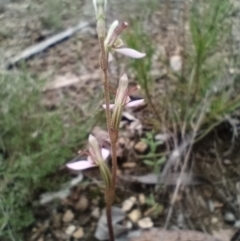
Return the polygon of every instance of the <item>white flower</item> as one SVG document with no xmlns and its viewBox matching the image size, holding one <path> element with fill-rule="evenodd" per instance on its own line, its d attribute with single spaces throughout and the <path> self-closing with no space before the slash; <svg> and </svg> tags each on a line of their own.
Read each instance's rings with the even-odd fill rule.
<svg viewBox="0 0 240 241">
<path fill-rule="evenodd" d="M 132 58 L 136 58 L 136 59 L 145 57 L 147 55 L 146 54 L 130 48 L 127 48 L 123 47 L 123 41 L 119 38 L 118 38 L 120 34 L 128 25 L 126 22 L 123 22 L 120 26 L 119 23 L 116 19 L 111 25 L 108 31 L 107 36 L 104 43 L 106 51 L 108 51 L 109 53 L 108 59 L 109 63 L 113 58 L 111 53 L 110 52 L 113 51 L 117 52 L 130 57 Z"/>
<path fill-rule="evenodd" d="M 125 74 L 120 78 L 119 83 L 119 85 L 117 91 L 115 99 L 115 103 L 109 105 L 110 109 L 114 109 L 115 106 L 128 107 L 136 107 L 141 105 L 144 103 L 144 99 L 140 99 L 131 101 L 129 94 L 133 92 L 135 90 L 139 88 L 139 86 L 138 86 L 135 88 L 129 90 L 128 87 L 128 78 L 126 74 Z M 106 109 L 106 105 L 104 103 L 103 108 Z"/>
<path fill-rule="evenodd" d="M 102 148 L 100 149 L 98 142 L 94 136 L 90 134 L 88 139 L 89 145 L 89 154 L 86 160 L 83 160 L 71 163 L 67 163 L 66 166 L 71 169 L 76 170 L 82 170 L 94 167 L 100 165 L 100 162 L 105 162 L 108 157 L 110 153 L 108 149 Z"/>
</svg>

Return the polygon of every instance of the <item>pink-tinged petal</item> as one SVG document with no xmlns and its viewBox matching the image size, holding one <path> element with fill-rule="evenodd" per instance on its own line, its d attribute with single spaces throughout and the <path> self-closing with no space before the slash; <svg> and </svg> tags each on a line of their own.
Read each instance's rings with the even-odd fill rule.
<svg viewBox="0 0 240 241">
<path fill-rule="evenodd" d="M 112 60 L 114 59 L 112 54 L 110 52 L 108 55 L 108 62 L 114 61 Z"/>
<path fill-rule="evenodd" d="M 142 105 L 144 103 L 144 99 L 140 99 L 138 100 L 130 101 L 127 105 L 126 103 L 126 107 L 136 107 Z"/>
<path fill-rule="evenodd" d="M 110 104 L 109 106 L 111 110 L 114 108 L 114 104 Z M 102 106 L 105 110 L 106 108 L 106 104 L 103 104 Z"/>
<path fill-rule="evenodd" d="M 119 24 L 118 20 L 115 20 L 110 26 L 108 32 L 107 31 L 107 36 L 104 42 L 104 45 L 107 46 L 110 44 L 110 41 L 113 36 L 114 32 L 117 28 Z"/>
<path fill-rule="evenodd" d="M 128 96 L 126 100 L 125 104 L 129 103 L 131 100 L 132 99 Z"/>
<path fill-rule="evenodd" d="M 67 163 L 66 166 L 71 169 L 76 170 L 82 170 L 94 167 L 97 166 L 94 163 L 87 160 L 81 160 L 83 161 L 79 161 L 71 163 Z"/>
<path fill-rule="evenodd" d="M 146 56 L 146 54 L 144 53 L 139 52 L 133 49 L 127 48 L 114 48 L 114 52 L 115 51 L 124 55 L 134 58 L 142 58 Z"/>
<path fill-rule="evenodd" d="M 102 148 L 101 151 L 102 156 L 104 160 L 106 160 L 110 154 L 110 151 L 108 149 Z"/>
</svg>

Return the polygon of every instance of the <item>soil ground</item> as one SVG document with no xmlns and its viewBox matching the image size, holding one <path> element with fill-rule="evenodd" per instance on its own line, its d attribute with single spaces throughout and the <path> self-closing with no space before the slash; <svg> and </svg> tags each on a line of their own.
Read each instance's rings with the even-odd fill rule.
<svg viewBox="0 0 240 241">
<path fill-rule="evenodd" d="M 229 240 L 233 232 L 240 227 L 240 146 L 231 142 L 232 137 L 229 126 L 222 125 L 207 137 L 207 141 L 203 141 L 194 147 L 194 151 L 191 157 L 191 164 L 189 168 L 194 174 L 181 190 L 175 203 L 169 225 L 170 229 L 186 229 L 197 230 L 217 235 L 224 240 Z M 66 87 L 44 92 L 44 102 L 47 107 L 57 106 L 62 95 L 70 96 L 68 105 L 80 106 L 83 115 L 93 116 L 95 112 L 99 109 L 101 97 L 101 86 L 98 76 L 99 71 L 98 62 L 99 49 L 94 25 L 90 25 L 82 32 L 76 34 L 28 60 L 25 65 L 29 71 L 52 82 L 60 77 L 84 79 L 82 81 Z M 17 66 L 10 70 L 5 70 L 6 64 L 10 58 L 31 45 L 38 43 L 62 30 L 82 22 L 89 22 L 94 20 L 93 10 L 91 1 L 86 0 L 60 1 L 49 0 L 49 1 L 34 0 L 6 1 L 0 3 L 0 43 L 2 71 L 9 71 L 14 74 L 22 70 Z M 68 197 L 56 203 L 48 203 L 40 210 L 36 210 L 36 222 L 25 233 L 25 240 L 33 241 L 78 240 L 79 236 L 83 240 L 94 240 L 93 236 L 101 211 L 104 207 L 103 190 L 99 182 L 98 170 L 84 171 L 84 176 L 89 178 L 72 189 Z M 133 197 L 137 198 L 133 207 L 129 212 L 134 209 L 139 211 L 143 217 L 151 217 L 155 227 L 164 227 L 169 209 L 175 185 L 174 180 L 165 179 L 163 187 L 157 188 L 155 184 L 134 183 L 128 180 L 119 178 L 117 185 L 117 193 L 115 205 L 121 208 L 123 201 Z M 114 3 L 109 2 L 109 22 L 116 18 L 126 21 L 138 21 L 143 14 L 149 16 L 145 20 L 146 28 L 158 44 L 157 49 L 162 44 L 168 45 L 172 54 L 177 49 L 178 41 L 175 35 L 177 30 L 178 8 L 173 3 L 172 7 L 173 19 L 165 22 L 163 17 L 164 9 L 157 4 L 152 15 L 148 15 L 144 9 L 147 7 L 146 2 L 140 0 L 138 4 L 132 0 L 126 4 L 121 1 Z M 119 175 L 138 176 L 148 173 L 150 169 L 143 164 L 140 155 L 146 154 L 147 150 L 138 149 L 142 134 L 131 133 L 131 126 L 128 122 L 120 135 L 119 148 Z M 144 123 L 148 109 L 139 109 L 131 114 Z M 113 66 L 110 70 L 113 80 L 117 79 L 125 66 L 121 65 L 117 68 Z M 80 235 L 70 236 L 67 231 L 72 225 L 75 235 L 78 230 Z M 92 102 L 90 109 L 81 108 L 82 103 Z M 157 69 L 162 67 L 156 60 L 155 67 L 155 74 L 158 75 Z M 133 222 L 133 230 L 139 226 Z M 142 127 L 143 133 L 148 126 Z M 76 173 L 67 173 L 74 176 Z M 159 151 L 164 147 L 159 146 Z M 81 236 L 81 230 L 85 231 Z M 95 101 L 91 100 L 95 97 Z"/>
</svg>

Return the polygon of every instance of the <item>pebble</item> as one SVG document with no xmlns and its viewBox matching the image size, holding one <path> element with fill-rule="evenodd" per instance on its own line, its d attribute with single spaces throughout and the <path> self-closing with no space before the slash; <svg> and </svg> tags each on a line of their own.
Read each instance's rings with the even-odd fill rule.
<svg viewBox="0 0 240 241">
<path fill-rule="evenodd" d="M 79 239 L 83 237 L 84 235 L 84 231 L 82 227 L 80 227 L 76 230 L 77 231 L 73 233 L 73 237 L 77 239 Z"/>
<path fill-rule="evenodd" d="M 146 203 L 146 198 L 144 194 L 139 194 L 139 198 L 138 196 L 139 202 L 142 206 L 143 205 Z"/>
<path fill-rule="evenodd" d="M 58 239 L 56 240 L 67 240 L 69 238 L 67 234 L 60 230 L 55 230 L 57 231 L 53 231 L 53 235 Z"/>
<path fill-rule="evenodd" d="M 81 196 L 75 206 L 76 210 L 84 212 L 82 211 L 84 211 L 88 208 L 89 204 L 89 202 L 85 195 L 81 195 Z"/>
<path fill-rule="evenodd" d="M 153 227 L 153 223 L 151 219 L 149 217 L 145 217 L 147 218 L 144 218 L 138 221 L 138 226 L 143 229 L 152 228 Z"/>
<path fill-rule="evenodd" d="M 91 214 L 92 216 L 93 217 L 97 219 L 100 217 L 100 209 L 101 208 L 97 207 L 93 209 Z"/>
<path fill-rule="evenodd" d="M 37 241 L 44 241 L 44 237 L 40 237 Z"/>
<path fill-rule="evenodd" d="M 126 228 L 130 230 L 133 228 L 133 223 L 132 222 L 128 220 L 126 223 Z"/>
<path fill-rule="evenodd" d="M 68 226 L 65 232 L 67 235 L 71 236 L 76 229 L 76 226 L 72 225 Z"/>
<path fill-rule="evenodd" d="M 127 162 L 123 164 L 123 168 L 135 168 L 137 164 L 134 162 Z"/>
<path fill-rule="evenodd" d="M 74 215 L 72 211 L 70 209 L 68 210 L 64 213 L 63 218 L 62 217 L 63 222 L 67 223 L 70 222 L 74 219 Z"/>
<path fill-rule="evenodd" d="M 141 216 L 141 211 L 138 209 L 134 209 L 131 213 L 130 212 L 128 216 L 130 220 L 134 223 L 135 223 L 140 219 L 142 215 Z"/>
<path fill-rule="evenodd" d="M 179 213 L 177 219 L 177 224 L 179 228 L 183 228 L 184 224 L 184 214 L 183 213 Z"/>
<path fill-rule="evenodd" d="M 236 220 L 234 224 L 235 229 L 236 228 L 240 228 L 240 220 Z"/>
<path fill-rule="evenodd" d="M 235 217 L 233 213 L 229 212 L 226 212 L 224 215 L 224 220 L 227 222 L 234 222 L 235 221 Z"/>
<path fill-rule="evenodd" d="M 133 196 L 123 202 L 122 206 L 122 210 L 126 212 L 130 211 L 136 202 L 137 198 L 136 200 L 136 197 Z"/>
<path fill-rule="evenodd" d="M 231 165 L 232 163 L 232 161 L 228 159 L 223 159 L 223 164 L 226 165 Z"/>
<path fill-rule="evenodd" d="M 210 212 L 213 213 L 215 209 L 215 205 L 212 200 L 209 200 L 208 203 L 208 207 Z"/>
<path fill-rule="evenodd" d="M 218 222 L 218 218 L 217 217 L 212 217 L 211 222 L 213 224 L 219 223 Z"/>
<path fill-rule="evenodd" d="M 171 56 L 170 59 L 170 64 L 171 68 L 175 71 L 180 71 L 182 68 L 182 60 L 181 56 L 177 55 L 173 55 L 175 56 Z"/>
<path fill-rule="evenodd" d="M 135 144 L 134 149 L 140 153 L 143 153 L 147 150 L 148 146 L 145 142 L 141 141 L 139 141 L 139 142 Z"/>
</svg>

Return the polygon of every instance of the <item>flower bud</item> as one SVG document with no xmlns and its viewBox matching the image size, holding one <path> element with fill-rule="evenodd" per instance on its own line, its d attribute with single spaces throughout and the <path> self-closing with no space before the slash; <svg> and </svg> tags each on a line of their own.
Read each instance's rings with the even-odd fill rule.
<svg viewBox="0 0 240 241">
<path fill-rule="evenodd" d="M 115 101 L 115 105 L 124 105 L 127 97 L 129 96 L 127 96 L 128 84 L 128 78 L 126 74 L 125 74 L 120 78 L 119 82 L 119 86 L 118 87 L 116 96 Z"/>
<path fill-rule="evenodd" d="M 107 1 L 108 0 L 93 0 L 93 3 L 95 11 L 97 17 L 98 19 L 99 15 L 103 13 L 103 11 L 106 11 Z"/>
<path fill-rule="evenodd" d="M 98 163 L 103 160 L 103 159 L 99 146 L 97 139 L 92 135 L 90 134 L 88 139 L 89 145 L 89 149 L 90 155 L 93 160 L 96 164 L 100 164 Z"/>
<path fill-rule="evenodd" d="M 104 43 L 105 45 L 106 48 L 108 45 L 111 45 L 110 41 L 114 33 L 114 32 L 118 26 L 119 24 L 119 23 L 116 19 L 110 26 L 108 32 L 107 31 L 107 36 Z"/>
<path fill-rule="evenodd" d="M 116 97 L 115 99 L 115 103 L 112 116 L 111 125 L 111 126 L 114 131 L 118 130 L 119 126 L 122 116 L 122 112 L 125 104 L 128 100 L 128 98 L 129 98 L 127 94 L 128 88 L 128 79 L 126 74 L 125 74 L 120 78 L 119 83 L 119 85 L 117 91 Z"/>
</svg>

